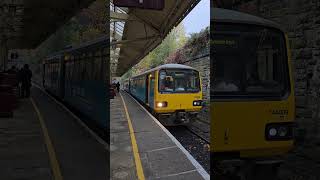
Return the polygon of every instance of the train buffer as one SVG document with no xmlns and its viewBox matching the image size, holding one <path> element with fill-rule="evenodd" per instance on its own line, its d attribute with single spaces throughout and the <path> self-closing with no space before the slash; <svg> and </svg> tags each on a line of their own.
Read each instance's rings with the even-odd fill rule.
<svg viewBox="0 0 320 180">
<path fill-rule="evenodd" d="M 1 166 L 0 176 L 2 180 L 17 179 L 48 180 L 66 180 L 71 179 L 84 180 L 93 179 L 91 180 L 107 179 L 108 175 L 108 166 L 109 162 L 107 158 L 108 151 L 105 146 L 91 135 L 84 127 L 80 125 L 72 114 L 61 106 L 51 97 L 43 91 L 36 87 L 31 87 L 31 98 L 19 99 L 17 108 L 14 111 L 13 117 L 0 117 L 0 137 L 1 141 L 0 152 L 0 168 Z"/>
<path fill-rule="evenodd" d="M 182 146 L 170 133 L 166 128 L 159 123 L 149 112 L 127 93 L 123 91 L 113 99 L 111 99 L 110 106 L 111 117 L 110 120 L 110 149 L 111 179 L 187 179 L 193 180 L 196 179 L 209 179 L 209 175 L 202 167 Z"/>
</svg>

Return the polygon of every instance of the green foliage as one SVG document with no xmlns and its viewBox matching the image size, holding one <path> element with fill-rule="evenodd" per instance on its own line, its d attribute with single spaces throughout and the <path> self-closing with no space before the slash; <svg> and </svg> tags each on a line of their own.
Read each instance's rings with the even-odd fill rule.
<svg viewBox="0 0 320 180">
<path fill-rule="evenodd" d="M 186 56 L 190 58 L 202 53 L 207 52 L 210 46 L 209 42 L 210 38 L 210 29 L 211 28 L 207 27 L 206 28 L 202 30 L 198 33 L 193 33 L 190 38 L 186 44 L 183 48 L 185 53 L 186 53 Z"/>
<path fill-rule="evenodd" d="M 167 58 L 164 63 L 182 63 L 189 59 L 190 59 L 198 55 L 206 53 L 209 51 L 210 43 L 209 45 L 210 33 L 210 28 L 208 27 L 197 33 L 196 33 L 191 34 L 191 36 L 187 41 L 184 46 L 180 48 L 169 56 Z"/>
<path fill-rule="evenodd" d="M 53 53 L 61 50 L 70 45 L 76 46 L 84 42 L 86 42 L 105 35 L 107 30 L 106 26 L 107 20 L 107 9 L 105 5 L 105 0 L 96 0 L 96 2 L 92 4 L 89 8 L 85 9 L 74 17 L 72 19 L 59 29 L 38 47 L 30 58 L 39 63 L 47 56 Z"/>
<path fill-rule="evenodd" d="M 158 47 L 157 47 L 144 58 L 136 65 L 132 68 L 133 69 L 129 71 L 122 77 L 129 77 L 128 73 L 132 73 L 130 75 L 138 74 L 152 68 L 165 63 L 165 59 L 171 54 L 178 50 L 180 48 L 184 46 L 184 45 L 187 41 L 186 33 L 185 32 L 184 26 L 181 22 L 179 25 L 172 30 Z"/>
</svg>

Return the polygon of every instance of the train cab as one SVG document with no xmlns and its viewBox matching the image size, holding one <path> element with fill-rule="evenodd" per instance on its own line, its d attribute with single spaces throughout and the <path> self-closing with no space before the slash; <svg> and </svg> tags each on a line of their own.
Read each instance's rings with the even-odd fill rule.
<svg viewBox="0 0 320 180">
<path fill-rule="evenodd" d="M 285 33 L 278 24 L 265 19 L 234 11 L 216 8 L 211 8 L 211 49 L 212 53 L 211 72 L 211 101 L 210 105 L 211 121 L 211 158 L 214 160 L 237 159 L 256 158 L 267 158 L 285 154 L 293 148 L 294 141 L 293 136 L 295 113 L 295 102 L 289 45 L 288 39 Z"/>
<path fill-rule="evenodd" d="M 167 65 L 162 65 L 131 78 L 129 84 L 129 91 L 132 95 L 149 108 L 164 125 L 169 126 L 187 124 L 193 122 L 202 108 L 202 92 L 201 81 L 199 73 L 196 69 L 185 65 L 177 64 L 165 64 Z"/>
</svg>

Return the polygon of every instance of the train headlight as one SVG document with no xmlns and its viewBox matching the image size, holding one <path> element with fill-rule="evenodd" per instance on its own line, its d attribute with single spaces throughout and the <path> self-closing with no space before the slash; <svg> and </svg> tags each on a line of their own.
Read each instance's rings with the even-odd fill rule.
<svg viewBox="0 0 320 180">
<path fill-rule="evenodd" d="M 202 101 L 200 100 L 195 100 L 197 101 L 193 101 L 193 106 L 201 106 L 202 105 Z"/>
<path fill-rule="evenodd" d="M 276 136 L 277 134 L 277 129 L 275 128 L 271 128 L 269 131 L 269 135 L 272 136 Z"/>
<path fill-rule="evenodd" d="M 280 137 L 285 137 L 286 136 L 288 132 L 287 127 L 280 127 L 278 130 L 280 131 L 278 133 Z"/>
<path fill-rule="evenodd" d="M 160 108 L 165 107 L 167 107 L 167 102 L 157 102 L 156 105 L 156 107 Z"/>
<path fill-rule="evenodd" d="M 294 124 L 291 122 L 288 122 L 284 123 L 271 123 L 266 125 L 265 134 L 266 140 L 272 141 L 281 140 L 289 140 L 293 139 L 293 132 Z"/>
</svg>

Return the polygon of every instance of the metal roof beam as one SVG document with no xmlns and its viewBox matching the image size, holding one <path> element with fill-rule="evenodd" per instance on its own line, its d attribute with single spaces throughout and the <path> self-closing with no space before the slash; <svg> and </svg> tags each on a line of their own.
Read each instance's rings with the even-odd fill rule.
<svg viewBox="0 0 320 180">
<path fill-rule="evenodd" d="M 158 35 L 153 35 L 155 36 L 151 36 L 140 38 L 138 38 L 130 40 L 122 40 L 114 42 L 111 42 L 110 45 L 111 46 L 119 44 L 124 44 L 137 42 L 142 41 L 153 39 L 157 38 L 160 36 Z"/>
<path fill-rule="evenodd" d="M 112 38 L 117 39 L 122 39 L 122 36 L 116 32 L 112 30 L 110 30 L 110 35 L 112 35 Z"/>
<path fill-rule="evenodd" d="M 135 17 L 137 20 L 143 23 L 154 30 L 160 35 L 162 34 L 160 30 L 160 29 L 155 26 L 150 22 L 147 21 L 142 18 L 138 17 L 140 16 L 134 15 L 132 14 L 131 16 Z"/>
<path fill-rule="evenodd" d="M 116 12 L 110 11 L 110 19 L 121 21 L 126 21 L 129 17 L 129 15 L 125 13 Z"/>
</svg>

